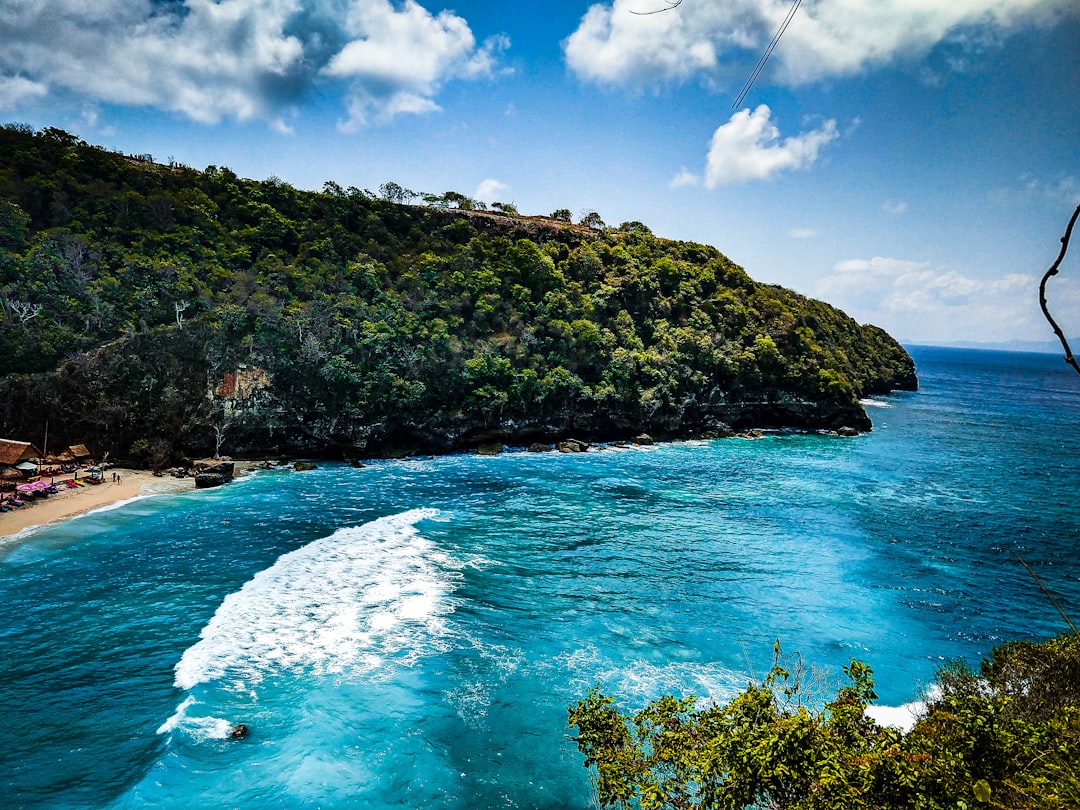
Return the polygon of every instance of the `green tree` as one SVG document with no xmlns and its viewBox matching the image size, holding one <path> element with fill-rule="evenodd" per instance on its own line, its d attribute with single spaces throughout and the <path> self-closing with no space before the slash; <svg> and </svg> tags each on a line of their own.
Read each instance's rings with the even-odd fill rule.
<svg viewBox="0 0 1080 810">
<path fill-rule="evenodd" d="M 875 808 L 972 808 L 986 804 L 1000 808 L 1080 808 L 1080 651 L 1080 636 L 1066 635 L 1040 643 L 1012 643 L 996 648 L 977 675 L 959 663 L 943 669 L 937 677 L 938 694 L 927 703 L 925 713 L 908 733 L 878 726 L 867 717 L 866 708 L 875 698 L 871 668 L 855 660 L 844 671 L 848 681 L 821 707 L 811 698 L 816 683 L 798 659 L 784 659 L 777 645 L 773 668 L 761 682 L 753 682 L 729 704 L 699 707 L 694 698 L 662 697 L 631 717 L 617 709 L 613 699 L 594 691 L 569 710 L 569 725 L 577 729 L 576 741 L 588 767 L 593 768 L 602 807 L 642 808 L 820 810 Z"/>
<path fill-rule="evenodd" d="M 591 210 L 584 213 L 579 223 L 591 229 L 597 230 L 601 230 L 605 227 L 605 223 L 597 212 Z"/>
</svg>

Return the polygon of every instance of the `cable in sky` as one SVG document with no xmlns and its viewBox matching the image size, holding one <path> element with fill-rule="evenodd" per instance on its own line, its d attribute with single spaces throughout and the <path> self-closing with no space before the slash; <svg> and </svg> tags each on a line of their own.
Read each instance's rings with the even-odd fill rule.
<svg viewBox="0 0 1080 810">
<path fill-rule="evenodd" d="M 761 72 L 776 46 L 792 20 L 802 0 L 795 0 L 790 10 L 774 36 L 768 47 L 762 55 L 755 68 L 739 95 L 733 104 L 731 109 L 736 109 L 741 106 L 746 96 Z"/>
</svg>

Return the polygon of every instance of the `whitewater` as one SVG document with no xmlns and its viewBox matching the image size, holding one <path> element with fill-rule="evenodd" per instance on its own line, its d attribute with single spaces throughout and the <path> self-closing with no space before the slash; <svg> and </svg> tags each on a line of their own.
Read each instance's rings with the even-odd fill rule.
<svg viewBox="0 0 1080 810">
<path fill-rule="evenodd" d="M 974 663 L 1002 640 L 1057 634 L 1062 620 L 1012 556 L 1021 553 L 1074 616 L 1080 612 L 1080 508 L 1068 494 L 1080 453 L 1080 379 L 1055 357 L 914 347 L 922 390 L 865 401 L 876 430 L 858 438 L 774 431 L 763 438 L 689 442 L 571 454 L 515 452 L 369 462 L 364 469 L 329 463 L 312 472 L 265 471 L 218 490 L 156 496 L 30 533 L 0 551 L 0 790 L 11 807 L 94 808 L 229 806 L 252 808 L 587 808 L 595 804 L 591 784 L 566 726 L 566 708 L 596 684 L 631 709 L 667 692 L 725 701 L 768 667 L 775 641 L 836 675 L 854 657 L 873 666 L 885 718 L 917 699 L 940 665 L 960 656 Z M 251 731 L 242 741 L 230 737 L 240 722 Z"/>
</svg>

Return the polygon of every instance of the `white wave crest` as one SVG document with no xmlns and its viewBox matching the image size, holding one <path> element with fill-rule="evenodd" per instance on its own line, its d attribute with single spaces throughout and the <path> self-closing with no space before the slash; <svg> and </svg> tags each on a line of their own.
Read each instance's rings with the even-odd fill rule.
<svg viewBox="0 0 1080 810">
<path fill-rule="evenodd" d="M 873 407 L 886 409 L 890 409 L 895 407 L 893 403 L 878 398 L 868 397 L 866 398 L 860 399 L 860 403 L 865 407 Z"/>
<path fill-rule="evenodd" d="M 880 726 L 893 728 L 904 733 L 909 733 L 919 720 L 926 716 L 928 711 L 928 702 L 939 700 L 943 694 L 940 687 L 932 683 L 924 692 L 925 699 L 913 701 L 899 706 L 873 705 L 865 707 L 864 714 Z"/>
<path fill-rule="evenodd" d="M 230 721 L 220 718 L 208 716 L 198 717 L 189 717 L 186 710 L 195 704 L 194 696 L 188 696 L 177 708 L 176 712 L 164 723 L 157 730 L 157 734 L 167 734 L 181 729 L 190 736 L 199 741 L 210 739 L 224 739 L 230 735 L 234 726 Z"/>
<path fill-rule="evenodd" d="M 436 516 L 436 510 L 418 509 L 379 519 L 361 526 L 345 528 L 280 557 L 271 567 L 256 574 L 240 590 L 227 596 L 201 634 L 198 642 L 186 650 L 175 668 L 175 685 L 186 691 L 201 683 L 224 680 L 231 689 L 247 689 L 271 674 L 292 671 L 327 673 L 369 673 L 392 661 L 407 666 L 424 654 L 438 649 L 444 630 L 444 616 L 453 609 L 447 597 L 453 589 L 451 575 L 432 543 L 419 535 L 413 524 Z"/>
<path fill-rule="evenodd" d="M 891 728 L 907 733 L 913 728 L 919 719 L 926 715 L 927 704 L 921 700 L 897 706 L 872 705 L 865 707 L 864 714 L 879 726 Z"/>
<path fill-rule="evenodd" d="M 661 664 L 643 660 L 620 662 L 608 660 L 595 647 L 589 646 L 558 656 L 558 663 L 563 670 L 574 674 L 570 680 L 577 693 L 582 694 L 597 683 L 609 694 L 617 694 L 631 705 L 643 705 L 664 695 L 697 695 L 699 706 L 725 702 L 735 697 L 746 685 L 747 677 L 717 662 L 673 662 Z"/>
</svg>

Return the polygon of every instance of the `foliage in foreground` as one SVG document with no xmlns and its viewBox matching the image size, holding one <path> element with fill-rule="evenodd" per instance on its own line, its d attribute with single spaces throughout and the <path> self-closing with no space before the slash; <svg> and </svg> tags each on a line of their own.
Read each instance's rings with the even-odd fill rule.
<svg viewBox="0 0 1080 810">
<path fill-rule="evenodd" d="M 726 705 L 697 706 L 695 698 L 662 697 L 632 717 L 616 709 L 613 699 L 595 690 L 568 711 L 586 767 L 594 767 L 600 805 L 624 808 L 775 808 L 782 810 L 853 808 L 1080 808 L 1080 638 L 1069 634 L 1040 643 L 1014 642 L 997 647 L 976 673 L 960 662 L 940 670 L 923 716 L 909 733 L 879 726 L 864 714 L 875 698 L 871 668 L 855 660 L 844 670 L 848 681 L 821 709 L 808 704 L 808 687 L 802 667 L 782 658 L 778 646 L 772 670 Z"/>
</svg>

